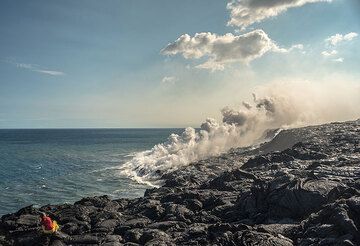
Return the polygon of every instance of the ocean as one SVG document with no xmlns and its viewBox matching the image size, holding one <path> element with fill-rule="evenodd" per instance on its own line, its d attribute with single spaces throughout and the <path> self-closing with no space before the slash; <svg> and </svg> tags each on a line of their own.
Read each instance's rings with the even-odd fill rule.
<svg viewBox="0 0 360 246">
<path fill-rule="evenodd" d="M 23 207 L 31 204 L 38 206 L 49 204 L 72 203 L 86 196 L 102 195 L 106 194 L 114 198 L 124 197 L 129 198 L 140 197 L 149 186 L 140 184 L 121 174 L 117 168 L 130 160 L 137 153 L 151 148 L 155 145 L 165 141 L 171 133 L 180 134 L 184 129 L 0 129 L 0 215 L 14 212 Z"/>
</svg>

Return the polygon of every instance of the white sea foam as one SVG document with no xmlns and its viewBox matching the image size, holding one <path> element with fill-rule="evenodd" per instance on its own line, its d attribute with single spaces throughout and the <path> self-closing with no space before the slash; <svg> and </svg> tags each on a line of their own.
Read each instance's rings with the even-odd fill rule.
<svg viewBox="0 0 360 246">
<path fill-rule="evenodd" d="M 161 174 L 170 172 L 196 161 L 225 152 L 234 147 L 240 147 L 252 145 L 261 138 L 266 130 L 323 123 L 331 121 L 352 119 L 360 116 L 360 93 L 359 85 L 351 83 L 328 83 L 327 88 L 323 85 L 309 82 L 296 82 L 292 83 L 272 83 L 256 89 L 251 103 L 245 101 L 238 110 L 227 107 L 222 110 L 222 123 L 209 118 L 202 124 L 199 132 L 188 126 L 181 135 L 171 134 L 166 142 L 158 144 L 149 150 L 138 153 L 129 161 L 120 167 L 120 173 L 129 177 L 137 182 L 153 186 L 158 186 Z"/>
</svg>

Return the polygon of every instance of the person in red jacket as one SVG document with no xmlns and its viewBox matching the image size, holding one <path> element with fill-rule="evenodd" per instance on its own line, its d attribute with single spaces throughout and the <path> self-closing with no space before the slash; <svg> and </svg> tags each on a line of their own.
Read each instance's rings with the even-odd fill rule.
<svg viewBox="0 0 360 246">
<path fill-rule="evenodd" d="M 56 232 L 59 228 L 59 227 L 56 221 L 54 219 L 54 221 L 48 216 L 44 213 L 41 213 L 40 217 L 41 219 L 41 225 L 44 233 L 52 233 Z"/>
</svg>

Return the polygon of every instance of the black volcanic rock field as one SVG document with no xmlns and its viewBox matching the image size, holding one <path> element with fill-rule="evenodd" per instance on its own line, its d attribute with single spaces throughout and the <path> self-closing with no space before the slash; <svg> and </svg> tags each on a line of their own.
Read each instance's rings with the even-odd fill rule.
<svg viewBox="0 0 360 246">
<path fill-rule="evenodd" d="M 15 213 L 2 216 L 0 223 L 0 245 L 102 245 L 106 246 L 127 245 L 263 245 L 301 246 L 316 245 L 360 245 L 360 120 L 350 122 L 321 125 L 281 131 L 272 141 L 262 145 L 256 149 L 244 148 L 234 149 L 223 155 L 198 162 L 171 173 L 163 175 L 163 187 L 146 190 L 144 197 L 133 199 L 120 199 L 112 200 L 107 196 L 84 198 L 72 205 L 47 205 L 40 208 L 26 207 Z M 62 233 L 49 237 L 42 235 L 38 220 L 39 210 L 47 213 L 60 224 Z"/>
</svg>

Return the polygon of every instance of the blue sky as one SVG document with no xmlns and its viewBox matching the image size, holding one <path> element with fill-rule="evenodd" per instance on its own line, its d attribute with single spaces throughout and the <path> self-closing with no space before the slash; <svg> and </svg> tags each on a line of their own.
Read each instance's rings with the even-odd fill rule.
<svg viewBox="0 0 360 246">
<path fill-rule="evenodd" d="M 277 15 L 252 24 L 243 29 L 239 26 L 227 25 L 231 14 L 225 2 L 216 0 L 150 1 L 145 0 L 103 1 L 86 0 L 50 1 L 2 0 L 0 7 L 0 128 L 105 127 L 169 127 L 198 126 L 205 117 L 219 117 L 219 109 L 227 105 L 235 105 L 248 96 L 254 86 L 279 79 L 289 78 L 309 80 L 319 80 L 330 77 L 338 77 L 358 81 L 360 60 L 359 37 L 345 35 L 352 33 L 360 33 L 360 3 L 356 0 L 334 0 L 330 3 L 318 2 L 290 8 Z M 185 33 L 192 37 L 197 33 L 208 32 L 221 36 L 227 33 L 240 36 L 261 28 L 279 49 L 286 49 L 286 52 L 269 51 L 257 58 L 245 63 L 240 59 L 220 61 L 224 68 L 220 70 L 201 69 L 197 66 L 211 57 L 220 57 L 219 53 L 208 53 L 200 58 L 183 58 L 184 50 L 177 50 L 175 55 L 162 54 L 161 50 Z M 332 45 L 326 39 L 337 34 L 343 35 L 344 40 Z M 302 44 L 301 49 L 290 47 Z"/>
</svg>

